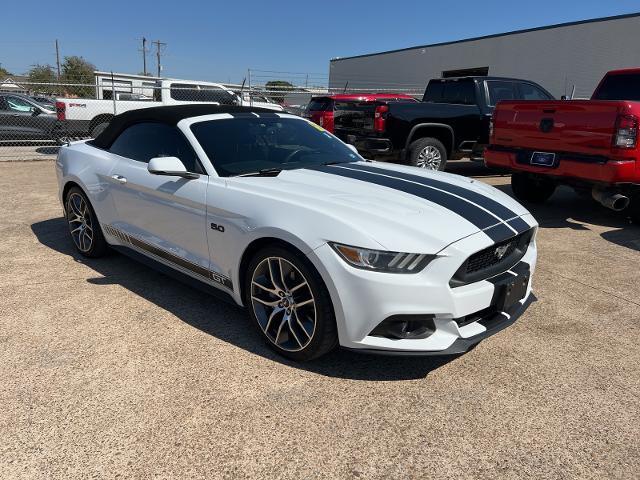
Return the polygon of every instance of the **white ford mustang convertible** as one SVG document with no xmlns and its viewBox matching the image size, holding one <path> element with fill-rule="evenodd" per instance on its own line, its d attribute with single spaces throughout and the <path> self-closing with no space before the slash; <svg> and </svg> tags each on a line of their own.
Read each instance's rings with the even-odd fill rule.
<svg viewBox="0 0 640 480">
<path fill-rule="evenodd" d="M 454 175 L 402 166 L 365 161 L 350 147 L 316 125 L 299 117 L 257 108 L 227 106 L 193 105 L 133 110 L 116 117 L 98 138 L 61 147 L 56 166 L 61 199 L 73 244 L 82 255 L 97 258 L 113 248 L 153 264 L 160 269 L 216 292 L 247 308 L 261 335 L 274 350 L 295 360 L 312 360 L 338 345 L 355 351 L 410 355 L 455 354 L 465 352 L 481 340 L 513 323 L 530 303 L 531 279 L 536 260 L 536 222 L 526 209 L 505 194 L 485 184 Z"/>
</svg>

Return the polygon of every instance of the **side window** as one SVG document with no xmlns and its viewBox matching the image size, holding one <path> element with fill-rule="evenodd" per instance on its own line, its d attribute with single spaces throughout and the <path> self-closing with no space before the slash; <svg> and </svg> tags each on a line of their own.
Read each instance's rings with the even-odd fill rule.
<svg viewBox="0 0 640 480">
<path fill-rule="evenodd" d="M 474 105 L 475 103 L 475 87 L 473 82 L 467 81 L 459 81 L 454 82 L 446 82 L 444 86 L 442 102 L 453 104 Z"/>
<path fill-rule="evenodd" d="M 532 84 L 526 83 L 520 83 L 520 99 L 527 100 L 549 100 L 551 99 L 548 94 L 541 89 L 536 86 Z"/>
<path fill-rule="evenodd" d="M 437 103 L 442 101 L 442 97 L 444 86 L 444 82 L 436 81 L 431 81 L 428 85 L 423 98 L 423 102 L 432 102 Z"/>
<path fill-rule="evenodd" d="M 511 100 L 518 99 L 516 89 L 516 83 L 509 81 L 487 81 L 486 83 L 488 88 L 489 98 L 489 106 L 495 106 L 499 101 L 506 100 Z"/>
<path fill-rule="evenodd" d="M 140 123 L 129 127 L 118 136 L 109 149 L 112 153 L 138 161 L 147 163 L 152 158 L 173 156 L 179 158 L 184 164 L 188 171 L 198 173 L 204 173 L 195 153 L 183 135 L 176 127 L 155 123 Z"/>
<path fill-rule="evenodd" d="M 28 102 L 18 97 L 8 96 L 6 99 L 9 109 L 14 112 L 22 112 L 20 113 L 30 112 L 33 106 Z"/>
<path fill-rule="evenodd" d="M 0 96 L 0 111 L 5 111 L 9 109 L 7 104 L 6 99 L 4 96 Z"/>
</svg>

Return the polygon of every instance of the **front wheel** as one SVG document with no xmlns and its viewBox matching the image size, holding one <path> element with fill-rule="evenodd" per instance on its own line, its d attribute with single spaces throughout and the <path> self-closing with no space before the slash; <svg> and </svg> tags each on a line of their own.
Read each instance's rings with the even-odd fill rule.
<svg viewBox="0 0 640 480">
<path fill-rule="evenodd" d="M 84 193 L 80 188 L 74 186 L 68 191 L 65 202 L 65 214 L 71 236 L 75 247 L 80 254 L 86 257 L 95 258 L 105 255 L 108 250 L 108 246 L 101 229 L 94 211 L 88 199 Z"/>
<path fill-rule="evenodd" d="M 414 166 L 421 168 L 438 171 L 444 171 L 447 160 L 447 151 L 444 145 L 438 139 L 428 137 L 421 138 L 411 143 L 408 149 L 408 164 Z"/>
<path fill-rule="evenodd" d="M 516 198 L 522 202 L 535 203 L 543 203 L 551 197 L 556 188 L 556 184 L 551 180 L 541 175 L 537 175 L 519 172 L 514 172 L 511 177 L 511 184 L 512 190 Z"/>
<path fill-rule="evenodd" d="M 337 344 L 337 328 L 330 296 L 320 276 L 307 259 L 301 255 L 278 246 L 262 249 L 250 262 L 245 281 L 245 303 L 263 338 L 271 348 L 281 355 L 297 361 L 307 361 L 321 356 L 333 349 Z"/>
</svg>

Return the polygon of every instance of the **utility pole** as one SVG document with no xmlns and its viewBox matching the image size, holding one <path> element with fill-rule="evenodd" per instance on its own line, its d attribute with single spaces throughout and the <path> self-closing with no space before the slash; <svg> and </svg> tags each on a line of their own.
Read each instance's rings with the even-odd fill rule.
<svg viewBox="0 0 640 480">
<path fill-rule="evenodd" d="M 147 51 L 146 46 L 146 41 L 147 41 L 145 37 L 143 37 L 142 40 L 142 46 L 143 66 L 143 73 L 146 77 L 147 73 L 147 69 L 146 56 Z"/>
<path fill-rule="evenodd" d="M 56 38 L 55 43 L 56 56 L 57 74 L 57 81 L 60 82 L 60 75 L 61 77 L 60 66 L 59 47 L 58 41 Z"/>
<path fill-rule="evenodd" d="M 151 42 L 156 45 L 156 49 L 157 69 L 157 76 L 160 77 L 161 75 L 162 68 L 161 63 L 161 48 L 166 46 L 167 44 L 158 40 Z"/>
</svg>

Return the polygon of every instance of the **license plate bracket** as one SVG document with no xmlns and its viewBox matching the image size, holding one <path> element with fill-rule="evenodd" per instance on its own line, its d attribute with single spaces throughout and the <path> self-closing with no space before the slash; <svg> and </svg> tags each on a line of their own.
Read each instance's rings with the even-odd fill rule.
<svg viewBox="0 0 640 480">
<path fill-rule="evenodd" d="M 525 297 L 529 283 L 530 275 L 528 274 L 520 274 L 504 280 L 497 284 L 495 288 L 499 290 L 498 300 L 496 306 L 499 311 L 507 311 L 522 299 Z"/>
</svg>

